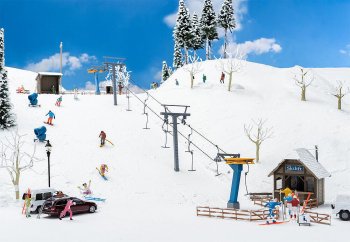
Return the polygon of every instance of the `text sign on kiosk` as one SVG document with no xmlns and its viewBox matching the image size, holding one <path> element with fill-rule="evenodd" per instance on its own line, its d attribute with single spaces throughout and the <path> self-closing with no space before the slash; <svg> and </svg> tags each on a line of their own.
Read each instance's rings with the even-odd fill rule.
<svg viewBox="0 0 350 242">
<path fill-rule="evenodd" d="M 285 171 L 288 172 L 302 172 L 304 171 L 304 167 L 300 165 L 285 165 Z"/>
</svg>

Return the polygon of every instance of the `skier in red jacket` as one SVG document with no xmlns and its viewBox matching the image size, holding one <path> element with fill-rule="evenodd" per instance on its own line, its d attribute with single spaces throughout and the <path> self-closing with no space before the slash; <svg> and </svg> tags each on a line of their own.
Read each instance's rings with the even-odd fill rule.
<svg viewBox="0 0 350 242">
<path fill-rule="evenodd" d="M 101 142 L 100 146 L 103 146 L 105 143 L 106 137 L 106 133 L 103 131 L 101 131 L 99 137 L 101 138 Z"/>
<path fill-rule="evenodd" d="M 298 213 L 300 202 L 296 195 L 294 195 L 292 201 L 291 200 L 292 208 L 292 213 L 290 214 L 290 218 L 292 219 L 294 215 L 294 219 L 296 219 Z"/>
</svg>

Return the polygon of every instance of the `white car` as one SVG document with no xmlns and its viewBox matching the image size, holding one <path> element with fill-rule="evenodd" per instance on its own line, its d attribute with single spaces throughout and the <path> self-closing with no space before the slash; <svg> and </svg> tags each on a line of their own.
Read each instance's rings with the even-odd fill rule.
<svg viewBox="0 0 350 242">
<path fill-rule="evenodd" d="M 30 211 L 33 212 L 39 212 L 39 210 L 45 201 L 47 199 L 52 197 L 56 191 L 57 190 L 50 188 L 46 188 L 48 189 L 43 189 L 31 190 L 31 204 Z M 25 198 L 27 193 L 24 193 L 22 197 L 23 201 Z"/>
<path fill-rule="evenodd" d="M 339 194 L 338 196 L 337 194 L 336 200 L 334 204 L 332 204 L 333 213 L 334 213 L 337 215 L 339 215 L 339 218 L 344 221 L 350 221 L 350 194 Z"/>
</svg>

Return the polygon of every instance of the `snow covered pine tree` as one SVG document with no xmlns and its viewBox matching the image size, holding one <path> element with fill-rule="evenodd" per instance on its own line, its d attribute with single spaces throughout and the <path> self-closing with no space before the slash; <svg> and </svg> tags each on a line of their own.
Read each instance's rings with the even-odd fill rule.
<svg viewBox="0 0 350 242">
<path fill-rule="evenodd" d="M 15 126 L 15 120 L 14 116 L 11 112 L 12 106 L 10 102 L 7 75 L 7 71 L 5 68 L 5 55 L 4 34 L 4 30 L 2 27 L 0 30 L 0 129 L 7 129 L 13 126 Z"/>
<path fill-rule="evenodd" d="M 211 57 L 211 41 L 215 39 L 218 39 L 218 35 L 216 27 L 217 26 L 216 17 L 211 0 L 205 0 L 200 21 L 200 28 L 202 32 L 202 39 L 206 41 L 206 58 L 208 61 Z"/>
<path fill-rule="evenodd" d="M 162 78 L 161 83 L 165 82 L 169 77 L 170 75 L 168 66 L 166 62 L 167 61 L 163 61 L 162 66 Z"/>
<path fill-rule="evenodd" d="M 179 68 L 183 66 L 182 59 L 182 54 L 179 46 L 176 42 L 175 40 L 174 52 L 173 61 L 173 68 L 175 69 Z"/>
<path fill-rule="evenodd" d="M 204 48 L 203 47 L 204 42 L 201 35 L 200 23 L 199 25 L 198 15 L 195 13 L 194 12 L 192 19 L 192 28 L 193 34 L 192 47 L 194 51 L 194 58 L 196 58 L 196 50 Z"/>
<path fill-rule="evenodd" d="M 218 17 L 218 25 L 223 28 L 225 33 L 224 44 L 224 48 L 223 52 L 224 54 L 224 58 L 227 58 L 227 52 L 226 52 L 228 40 L 227 39 L 227 31 L 232 29 L 236 27 L 234 16 L 234 12 L 232 4 L 232 0 L 225 0 L 223 4 L 222 5 L 220 13 Z"/>
<path fill-rule="evenodd" d="M 193 35 L 193 30 L 190 17 L 188 10 L 185 5 L 184 0 L 180 0 L 179 3 L 179 7 L 178 11 L 176 24 L 174 28 L 173 35 L 175 43 L 175 47 L 177 43 L 177 45 L 182 48 L 184 48 L 185 56 L 185 63 L 188 64 L 188 49 L 192 47 Z"/>
</svg>

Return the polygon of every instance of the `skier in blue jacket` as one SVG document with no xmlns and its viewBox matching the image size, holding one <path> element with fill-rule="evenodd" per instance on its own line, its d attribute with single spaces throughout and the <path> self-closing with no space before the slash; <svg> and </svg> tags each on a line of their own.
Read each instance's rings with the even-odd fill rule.
<svg viewBox="0 0 350 242">
<path fill-rule="evenodd" d="M 45 116 L 49 116 L 48 121 L 47 119 L 47 124 L 53 125 L 52 124 L 52 119 L 55 119 L 55 117 L 54 113 L 50 110 L 49 111 Z"/>
<path fill-rule="evenodd" d="M 275 217 L 274 213 L 273 213 L 277 206 L 279 206 L 283 203 L 279 202 L 278 201 L 276 197 L 273 201 L 270 201 L 266 203 L 264 207 L 268 207 L 269 209 L 269 213 L 268 218 L 271 218 L 273 221 L 274 224 L 276 221 L 274 218 Z M 267 223 L 269 223 L 268 220 Z"/>
</svg>

